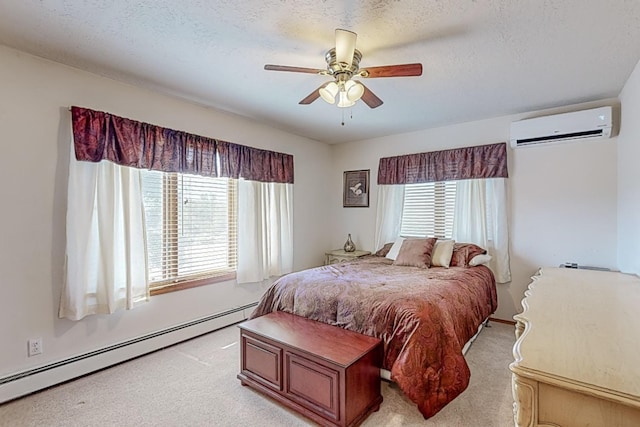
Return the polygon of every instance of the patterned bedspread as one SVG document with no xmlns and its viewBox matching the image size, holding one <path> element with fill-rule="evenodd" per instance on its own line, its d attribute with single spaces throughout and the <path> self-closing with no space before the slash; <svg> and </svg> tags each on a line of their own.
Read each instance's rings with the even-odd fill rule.
<svg viewBox="0 0 640 427">
<path fill-rule="evenodd" d="M 255 318 L 273 311 L 284 311 L 379 338 L 384 342 L 384 356 L 383 367 L 391 372 L 391 378 L 417 406 L 426 419 L 431 417 L 468 387 L 470 371 L 462 353 L 463 346 L 476 332 L 482 321 L 495 311 L 497 304 L 495 281 L 492 273 L 486 266 L 419 269 L 414 267 L 393 266 L 391 261 L 382 257 L 369 256 L 353 262 L 320 267 L 290 274 L 278 279 L 266 292 L 251 317 Z"/>
</svg>

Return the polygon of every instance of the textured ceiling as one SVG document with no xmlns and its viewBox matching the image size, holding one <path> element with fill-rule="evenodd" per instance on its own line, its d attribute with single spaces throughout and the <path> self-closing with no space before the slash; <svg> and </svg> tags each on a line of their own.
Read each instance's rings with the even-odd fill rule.
<svg viewBox="0 0 640 427">
<path fill-rule="evenodd" d="M 62 63 L 122 81 L 172 94 L 210 107 L 234 112 L 295 134 L 330 143 L 356 140 L 617 96 L 640 57 L 640 0 L 385 0 L 363 1 L 299 0 L 141 0 L 0 0 L 0 43 Z M 262 70 L 266 63 L 324 69 L 324 53 L 334 45 L 334 28 L 344 28 L 358 33 L 357 47 L 362 53 L 361 68 L 399 63 L 422 62 L 424 69 L 422 77 L 366 79 L 365 85 L 385 102 L 381 107 L 372 110 L 360 101 L 351 109 L 340 109 L 319 99 L 306 107 L 297 103 L 329 78 L 323 76 Z"/>
</svg>

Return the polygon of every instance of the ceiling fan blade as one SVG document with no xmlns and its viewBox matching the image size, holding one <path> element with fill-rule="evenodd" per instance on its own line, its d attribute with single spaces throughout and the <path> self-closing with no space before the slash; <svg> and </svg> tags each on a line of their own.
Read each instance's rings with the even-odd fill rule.
<svg viewBox="0 0 640 427">
<path fill-rule="evenodd" d="M 402 64 L 373 67 L 368 67 L 362 71 L 366 71 L 362 77 L 374 78 L 383 77 L 391 77 L 414 76 L 422 76 L 422 63 L 413 63 L 411 64 Z"/>
<path fill-rule="evenodd" d="M 320 97 L 320 95 L 319 90 L 323 88 L 329 84 L 330 82 L 324 84 L 317 89 L 315 90 L 306 97 L 298 103 L 302 105 L 306 105 L 310 104 Z"/>
<path fill-rule="evenodd" d="M 326 73 L 326 70 L 300 67 L 289 66 L 266 64 L 264 67 L 265 70 L 278 71 L 282 71 L 295 72 L 304 73 L 319 74 Z"/>
<path fill-rule="evenodd" d="M 353 32 L 347 30 L 341 29 L 335 29 L 335 38 L 336 40 L 335 45 L 336 55 L 336 59 L 338 63 L 344 63 L 349 66 L 353 63 L 353 58 L 356 45 L 357 34 Z"/>
<path fill-rule="evenodd" d="M 371 108 L 376 108 L 383 104 L 383 101 L 379 98 L 370 90 L 365 86 L 363 84 L 364 90 L 364 92 L 361 98 L 362 101 Z M 360 84 L 362 84 L 361 81 Z"/>
</svg>

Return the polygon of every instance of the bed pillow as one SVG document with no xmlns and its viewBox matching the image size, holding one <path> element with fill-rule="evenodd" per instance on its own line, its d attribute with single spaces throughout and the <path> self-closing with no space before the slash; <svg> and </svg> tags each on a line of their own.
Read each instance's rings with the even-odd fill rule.
<svg viewBox="0 0 640 427">
<path fill-rule="evenodd" d="M 469 266 L 476 266 L 480 265 L 487 264 L 491 261 L 492 257 L 490 255 L 486 254 L 479 254 L 472 258 L 469 263 Z"/>
<path fill-rule="evenodd" d="M 450 266 L 469 267 L 469 262 L 477 255 L 486 254 L 486 250 L 474 244 L 470 243 L 455 243 L 452 257 L 451 261 Z"/>
<path fill-rule="evenodd" d="M 437 240 L 434 247 L 432 254 L 431 261 L 431 266 L 449 268 L 453 252 L 455 240 Z"/>
<path fill-rule="evenodd" d="M 387 258 L 395 261 L 397 257 L 403 242 L 406 239 L 402 237 L 398 237 L 389 250 L 385 257 Z"/>
<path fill-rule="evenodd" d="M 375 253 L 374 255 L 380 257 L 386 257 L 394 243 L 392 242 L 386 244 Z"/>
<path fill-rule="evenodd" d="M 431 255 L 437 239 L 435 238 L 417 238 L 413 239 L 405 239 L 402 243 L 399 253 L 392 265 L 403 266 L 409 266 L 421 268 L 429 268 L 431 264 Z"/>
</svg>

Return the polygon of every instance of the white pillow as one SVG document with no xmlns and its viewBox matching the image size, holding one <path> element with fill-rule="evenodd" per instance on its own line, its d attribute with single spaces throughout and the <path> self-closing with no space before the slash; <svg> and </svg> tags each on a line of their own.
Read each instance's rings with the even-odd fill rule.
<svg viewBox="0 0 640 427">
<path fill-rule="evenodd" d="M 437 240 L 432 254 L 431 261 L 431 266 L 437 266 L 442 267 L 449 268 L 453 252 L 455 240 Z"/>
<path fill-rule="evenodd" d="M 402 244 L 405 239 L 406 238 L 400 237 L 398 237 L 389 251 L 386 256 L 386 258 L 390 259 L 395 261 L 400 251 Z"/>
<path fill-rule="evenodd" d="M 486 254 L 480 254 L 475 256 L 470 260 L 469 265 L 470 266 L 476 266 L 489 263 L 492 258 L 490 255 Z"/>
</svg>

